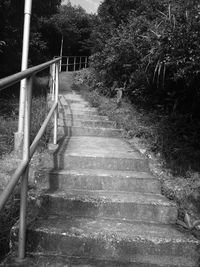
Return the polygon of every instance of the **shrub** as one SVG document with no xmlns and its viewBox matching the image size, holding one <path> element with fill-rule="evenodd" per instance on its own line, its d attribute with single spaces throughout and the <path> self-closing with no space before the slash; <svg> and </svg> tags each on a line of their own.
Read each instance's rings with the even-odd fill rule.
<svg viewBox="0 0 200 267">
<path fill-rule="evenodd" d="M 126 81 L 126 87 L 125 94 L 133 100 L 138 101 L 148 102 L 156 108 L 172 113 L 175 112 L 190 114 L 195 117 L 200 110 L 199 90 L 200 78 L 200 52 L 199 48 L 200 44 L 200 14 L 198 1 L 192 1 L 192 3 L 175 1 L 165 9 L 165 12 L 157 10 L 155 17 L 150 19 L 147 15 L 135 12 L 129 13 L 129 17 L 117 27 L 112 29 L 109 37 L 105 42 L 104 48 L 100 51 L 91 56 L 91 66 L 95 69 L 96 79 L 109 89 L 106 90 L 107 95 L 114 96 L 113 85 L 115 82 L 121 88 Z"/>
</svg>

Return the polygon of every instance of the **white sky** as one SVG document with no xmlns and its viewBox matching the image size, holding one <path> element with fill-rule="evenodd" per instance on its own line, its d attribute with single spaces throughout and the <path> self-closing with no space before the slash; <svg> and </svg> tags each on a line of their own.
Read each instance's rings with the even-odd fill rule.
<svg viewBox="0 0 200 267">
<path fill-rule="evenodd" d="M 102 0 L 70 0 L 71 4 L 74 5 L 79 5 L 83 7 L 88 13 L 96 13 L 99 5 Z M 62 4 L 66 4 L 68 1 L 69 0 L 64 0 Z"/>
</svg>

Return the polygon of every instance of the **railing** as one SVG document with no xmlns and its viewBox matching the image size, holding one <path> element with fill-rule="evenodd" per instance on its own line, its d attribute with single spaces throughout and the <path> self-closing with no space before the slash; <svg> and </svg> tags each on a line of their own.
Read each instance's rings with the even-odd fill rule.
<svg viewBox="0 0 200 267">
<path fill-rule="evenodd" d="M 60 71 L 74 71 L 79 70 L 83 68 L 87 68 L 88 66 L 88 56 L 62 56 L 60 67 Z"/>
<path fill-rule="evenodd" d="M 29 163 L 37 147 L 40 140 L 44 133 L 47 126 L 50 121 L 52 116 L 54 115 L 54 130 L 53 143 L 56 144 L 57 142 L 57 135 L 58 113 L 58 103 L 59 81 L 59 69 L 60 57 L 40 65 L 28 69 L 24 71 L 2 79 L 0 81 L 0 91 L 5 89 L 14 84 L 26 78 L 26 88 L 25 111 L 24 126 L 23 155 L 22 160 L 20 164 L 11 178 L 8 184 L 3 192 L 0 197 L 0 212 L 4 206 L 11 195 L 16 185 L 21 177 L 21 187 L 20 208 L 19 231 L 19 246 L 18 251 L 19 255 L 19 259 L 22 260 L 25 258 L 25 251 L 26 229 L 26 215 L 27 197 L 28 179 Z M 33 78 L 35 74 L 47 68 L 50 67 L 51 82 L 52 88 L 51 87 L 52 97 L 54 103 L 36 136 L 34 140 L 30 146 L 30 133 L 31 111 L 32 89 L 32 84 Z"/>
</svg>

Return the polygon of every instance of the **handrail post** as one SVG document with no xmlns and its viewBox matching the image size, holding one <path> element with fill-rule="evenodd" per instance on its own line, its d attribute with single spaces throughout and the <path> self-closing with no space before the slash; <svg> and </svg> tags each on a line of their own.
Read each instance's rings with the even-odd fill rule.
<svg viewBox="0 0 200 267">
<path fill-rule="evenodd" d="M 22 58 L 21 69 L 22 71 L 27 69 L 28 65 L 29 44 L 30 32 L 31 15 L 32 7 L 32 0 L 27 0 L 25 1 L 24 12 L 24 28 L 23 39 Z M 18 130 L 18 131 L 15 135 L 15 150 L 19 152 L 22 145 L 23 137 L 24 117 L 24 108 L 26 84 L 26 80 L 21 80 L 20 87 L 20 92 L 19 111 Z"/>
<path fill-rule="evenodd" d="M 25 253 L 26 231 L 26 218 L 27 200 L 28 178 L 29 167 L 28 165 L 24 173 L 21 178 L 21 190 L 20 207 L 20 211 L 19 232 L 19 260 L 23 260 L 25 257 Z M 31 76 L 31 77 L 27 79 L 27 85 L 25 99 L 25 108 L 24 129 L 24 135 L 23 156 L 23 161 L 28 161 L 30 156 L 30 138 L 31 116 L 31 106 L 32 92 L 32 88 L 33 76 Z"/>
<path fill-rule="evenodd" d="M 52 102 L 54 100 L 55 96 L 55 85 L 56 73 L 55 75 L 56 69 L 56 64 L 53 64 L 52 67 Z"/>
<path fill-rule="evenodd" d="M 57 130 L 58 124 L 58 99 L 59 83 L 59 66 L 57 63 L 55 66 L 55 103 L 57 103 L 57 107 L 54 113 L 54 131 L 53 144 L 56 145 L 57 143 L 57 134 L 58 128 Z"/>
<path fill-rule="evenodd" d="M 59 64 L 59 72 L 62 72 L 62 59 L 61 57 Z"/>
<path fill-rule="evenodd" d="M 80 70 L 81 70 L 82 58 L 80 55 L 79 69 Z"/>
<path fill-rule="evenodd" d="M 50 75 L 49 81 L 50 95 L 51 96 L 52 96 L 53 88 L 53 65 L 51 65 L 49 71 L 49 77 Z"/>
<path fill-rule="evenodd" d="M 67 66 L 66 70 L 68 73 L 69 69 L 69 57 L 67 57 Z"/>
<path fill-rule="evenodd" d="M 85 68 L 87 68 L 87 55 L 85 58 Z"/>
<path fill-rule="evenodd" d="M 52 64 L 49 69 L 49 82 L 48 83 L 50 91 L 50 95 L 51 95 L 52 85 Z"/>
<path fill-rule="evenodd" d="M 76 55 L 74 58 L 74 72 L 76 69 Z"/>
<path fill-rule="evenodd" d="M 62 62 L 63 48 L 63 44 L 64 38 L 62 34 L 61 42 L 60 55 L 60 65 L 59 70 L 61 73 L 62 69 Z"/>
</svg>

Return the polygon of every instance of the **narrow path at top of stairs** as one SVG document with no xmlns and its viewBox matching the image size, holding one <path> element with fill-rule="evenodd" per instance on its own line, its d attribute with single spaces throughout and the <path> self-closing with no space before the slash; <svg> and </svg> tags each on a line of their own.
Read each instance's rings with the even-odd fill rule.
<svg viewBox="0 0 200 267">
<path fill-rule="evenodd" d="M 62 90 L 59 96 L 59 133 L 60 143 L 58 151 L 54 155 L 53 168 L 46 173 L 48 187 L 43 196 L 43 203 L 41 215 L 34 222 L 29 225 L 27 233 L 27 247 L 30 257 L 29 266 L 77 266 L 88 267 L 103 266 L 107 267 L 116 266 L 151 267 L 199 267 L 199 256 L 198 251 L 199 243 L 193 236 L 176 226 L 177 208 L 175 204 L 162 196 L 159 181 L 149 172 L 148 160 L 121 138 L 121 131 L 115 128 L 115 123 L 111 121 L 105 116 L 99 116 L 97 110 L 89 105 L 78 92 L 72 90 L 73 77 L 71 73 L 61 75 L 61 82 Z"/>
</svg>

